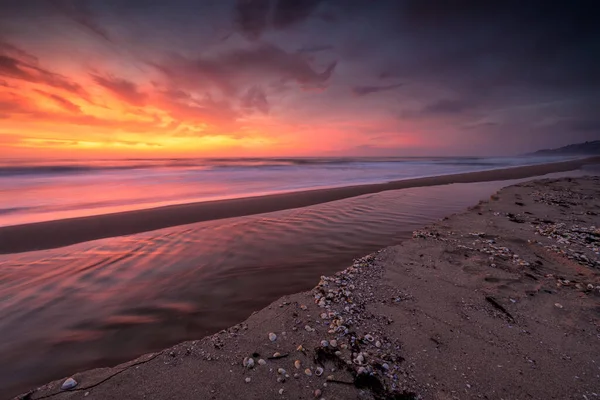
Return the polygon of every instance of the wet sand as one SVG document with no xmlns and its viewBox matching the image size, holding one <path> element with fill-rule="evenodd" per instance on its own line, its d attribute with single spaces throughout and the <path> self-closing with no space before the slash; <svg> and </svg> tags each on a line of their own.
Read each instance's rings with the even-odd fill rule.
<svg viewBox="0 0 600 400">
<path fill-rule="evenodd" d="M 413 234 L 414 238 L 354 262 L 349 269 L 323 280 L 311 291 L 283 297 L 241 323 L 204 339 L 187 342 L 116 367 L 92 370 L 73 375 L 78 385 L 71 391 L 61 391 L 62 379 L 25 394 L 28 399 L 54 398 L 69 399 L 162 399 L 166 398 L 331 399 L 495 399 L 530 398 L 537 399 L 594 398 L 598 396 L 598 331 L 600 327 L 597 306 L 600 295 L 600 231 L 600 178 L 544 180 L 508 187 L 463 213 L 445 219 Z M 254 365 L 249 369 L 247 359 L 252 358 Z M 270 331 L 278 336 L 271 340 Z"/>
<path fill-rule="evenodd" d="M 597 163 L 600 157 L 582 159 L 555 163 L 423 178 L 419 178 L 376 184 L 323 189 L 245 198 L 188 204 L 78 218 L 4 227 L 0 227 L 0 254 L 14 253 L 53 248 L 104 238 L 145 232 L 163 228 L 205 221 L 271 212 L 280 210 L 303 207 L 367 194 L 400 189 L 447 184 L 517 179 L 577 169 L 585 165 Z"/>
</svg>

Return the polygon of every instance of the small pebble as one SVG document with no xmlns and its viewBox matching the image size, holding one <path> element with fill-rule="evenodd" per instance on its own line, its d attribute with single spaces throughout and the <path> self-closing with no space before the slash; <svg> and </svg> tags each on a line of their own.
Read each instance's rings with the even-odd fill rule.
<svg viewBox="0 0 600 400">
<path fill-rule="evenodd" d="M 250 377 L 246 377 L 245 380 L 246 383 L 250 383 L 251 382 L 251 378 Z"/>
<path fill-rule="evenodd" d="M 327 347 L 329 346 L 329 342 L 326 340 L 322 340 L 320 343 L 322 347 Z"/>
<path fill-rule="evenodd" d="M 269 340 L 272 342 L 276 341 L 277 337 L 278 336 L 274 333 L 272 332 L 268 334 Z"/>
<path fill-rule="evenodd" d="M 378 348 L 382 347 L 381 346 L 381 342 L 380 341 L 376 341 L 375 346 Z"/>
<path fill-rule="evenodd" d="M 248 368 L 253 368 L 255 364 L 254 360 L 255 359 L 246 357 L 243 361 L 243 365 Z"/>
<path fill-rule="evenodd" d="M 283 375 L 287 374 L 286 373 L 285 369 L 281 368 L 280 367 L 277 371 L 279 374 Z"/>
<path fill-rule="evenodd" d="M 332 340 L 329 342 L 330 346 L 335 348 L 336 346 L 337 348 L 337 342 L 334 338 L 334 340 Z"/>
<path fill-rule="evenodd" d="M 368 373 L 367 372 L 367 369 L 364 367 L 360 367 L 357 372 L 359 375 L 364 374 Z"/>
<path fill-rule="evenodd" d="M 61 386 L 61 389 L 64 390 L 69 390 L 77 386 L 78 382 L 74 379 L 70 377 L 69 378 L 65 380 Z"/>
<path fill-rule="evenodd" d="M 562 309 L 563 307 L 563 305 L 559 303 L 555 303 L 555 306 L 558 308 Z"/>
<path fill-rule="evenodd" d="M 314 392 L 314 397 L 316 398 L 320 398 L 320 397 L 322 393 L 320 389 L 316 389 Z"/>
<path fill-rule="evenodd" d="M 259 359 L 258 362 L 259 365 L 266 365 L 266 361 L 263 359 Z"/>
</svg>

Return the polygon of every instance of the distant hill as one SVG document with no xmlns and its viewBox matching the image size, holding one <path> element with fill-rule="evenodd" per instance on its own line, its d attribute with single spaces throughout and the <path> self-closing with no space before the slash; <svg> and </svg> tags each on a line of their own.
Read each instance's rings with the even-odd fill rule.
<svg viewBox="0 0 600 400">
<path fill-rule="evenodd" d="M 554 149 L 548 149 L 540 150 L 530 154 L 530 155 L 543 156 L 550 156 L 573 155 L 600 155 L 600 140 L 588 142 L 568 145 L 566 146 Z"/>
</svg>

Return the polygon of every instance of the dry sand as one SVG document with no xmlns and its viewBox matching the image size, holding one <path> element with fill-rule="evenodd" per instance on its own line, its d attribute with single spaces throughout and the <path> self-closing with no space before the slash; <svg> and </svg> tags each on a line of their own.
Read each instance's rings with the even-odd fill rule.
<svg viewBox="0 0 600 400">
<path fill-rule="evenodd" d="M 196 203 L 117 213 L 4 227 L 0 227 L 0 254 L 22 252 L 60 247 L 91 240 L 132 234 L 180 225 L 211 220 L 263 213 L 318 204 L 366 194 L 392 190 L 455 183 L 466 183 L 526 178 L 550 173 L 574 170 L 586 165 L 600 162 L 600 157 L 589 158 L 545 164 L 422 178 L 410 179 L 385 183 L 322 189 L 253 197 Z"/>
<path fill-rule="evenodd" d="M 544 180 L 504 188 L 489 200 L 416 233 L 413 239 L 356 261 L 352 267 L 330 278 L 323 278 L 314 290 L 284 297 L 232 328 L 197 341 L 187 342 L 113 368 L 98 369 L 76 374 L 77 385 L 73 390 L 61 391 L 61 379 L 20 397 L 30 399 L 313 399 L 592 399 L 600 397 L 600 262 L 598 254 L 600 242 L 600 178 Z M 244 367 L 244 359 L 252 357 L 254 368 Z M 270 331 L 278 336 L 273 342 L 269 337 Z"/>
</svg>

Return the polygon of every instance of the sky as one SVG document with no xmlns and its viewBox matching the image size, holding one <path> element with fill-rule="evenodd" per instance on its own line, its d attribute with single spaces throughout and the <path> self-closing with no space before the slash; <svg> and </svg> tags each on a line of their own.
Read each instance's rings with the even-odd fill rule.
<svg viewBox="0 0 600 400">
<path fill-rule="evenodd" d="M 509 155 L 600 138 L 600 25 L 595 1 L 372 0 L 184 0 L 178 1 L 104 0 L 0 0 L 0 158 L 75 158 L 301 156 Z"/>
</svg>

